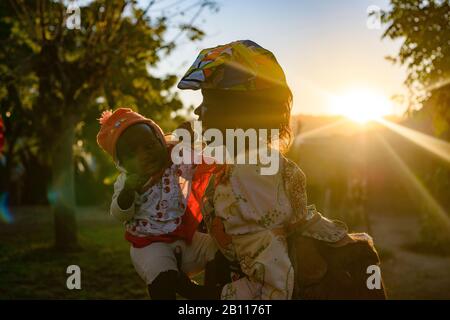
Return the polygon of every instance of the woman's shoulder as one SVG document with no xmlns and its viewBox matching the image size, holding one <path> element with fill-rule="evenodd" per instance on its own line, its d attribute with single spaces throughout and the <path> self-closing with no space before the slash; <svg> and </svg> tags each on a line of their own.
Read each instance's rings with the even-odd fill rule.
<svg viewBox="0 0 450 320">
<path fill-rule="evenodd" d="M 215 170 L 218 174 L 220 182 L 226 184 L 232 176 L 233 177 L 243 179 L 251 178 L 253 182 L 257 183 L 258 181 L 262 182 L 268 179 L 273 180 L 273 178 L 281 179 L 286 182 L 292 179 L 297 182 L 300 181 L 306 182 L 306 176 L 302 169 L 292 160 L 283 155 L 280 155 L 278 169 L 270 174 L 265 173 L 264 169 L 268 165 L 260 164 L 232 164 L 222 165 L 219 170 Z"/>
<path fill-rule="evenodd" d="M 306 184 L 306 176 L 305 174 L 299 166 L 295 162 L 288 158 L 284 156 L 282 156 L 283 161 L 282 162 L 282 172 L 283 180 L 288 183 L 298 183 L 299 181 L 303 184 Z"/>
</svg>

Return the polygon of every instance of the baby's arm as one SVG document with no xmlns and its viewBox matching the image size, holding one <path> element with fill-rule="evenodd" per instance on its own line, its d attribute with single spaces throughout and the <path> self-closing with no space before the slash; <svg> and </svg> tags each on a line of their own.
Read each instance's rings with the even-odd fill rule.
<svg viewBox="0 0 450 320">
<path fill-rule="evenodd" d="M 134 202 L 136 195 L 135 189 L 131 187 L 125 174 L 121 173 L 117 179 L 114 185 L 114 192 L 110 209 L 110 214 L 120 221 L 123 222 L 130 220 L 133 216 L 135 212 L 135 207 Z"/>
</svg>

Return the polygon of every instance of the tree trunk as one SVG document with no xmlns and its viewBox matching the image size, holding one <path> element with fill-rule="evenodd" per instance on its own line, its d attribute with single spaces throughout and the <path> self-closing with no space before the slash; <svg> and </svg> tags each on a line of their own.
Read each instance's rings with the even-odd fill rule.
<svg viewBox="0 0 450 320">
<path fill-rule="evenodd" d="M 68 116 L 62 120 L 61 132 L 57 133 L 56 139 L 52 154 L 52 180 L 51 189 L 48 195 L 48 198 L 53 210 L 54 216 L 55 246 L 58 250 L 65 251 L 75 251 L 79 249 L 77 234 L 77 226 L 75 213 L 76 207 L 75 199 L 74 180 L 73 148 L 75 137 L 75 128 L 76 122 L 74 116 Z"/>
</svg>

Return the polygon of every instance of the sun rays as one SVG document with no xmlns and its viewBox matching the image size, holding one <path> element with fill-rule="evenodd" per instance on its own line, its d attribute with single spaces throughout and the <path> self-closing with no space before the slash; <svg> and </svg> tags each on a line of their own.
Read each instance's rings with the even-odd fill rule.
<svg viewBox="0 0 450 320">
<path fill-rule="evenodd" d="M 364 88 L 360 88 L 358 89 L 353 89 L 338 95 L 332 96 L 329 101 L 331 112 L 342 115 L 358 123 L 364 124 L 370 121 L 375 120 L 392 113 L 393 111 L 393 105 L 387 97 L 376 91 Z"/>
<path fill-rule="evenodd" d="M 399 125 L 387 120 L 382 118 L 375 120 L 382 125 L 412 142 L 442 159 L 447 162 L 450 162 L 450 143 L 425 134 L 415 130 Z"/>
<path fill-rule="evenodd" d="M 399 173 L 399 177 L 407 188 L 413 194 L 413 198 L 418 200 L 418 210 L 425 210 L 433 216 L 435 220 L 442 224 L 445 230 L 450 230 L 450 219 L 447 212 L 437 201 L 426 187 L 411 170 L 392 147 L 380 131 L 375 130 L 377 141 L 381 144 L 383 152 L 385 152 L 391 160 L 391 165 L 393 165 Z M 374 124 L 386 128 L 411 142 L 447 163 L 450 162 L 450 143 L 415 130 L 406 127 L 380 117 L 373 117 Z M 335 135 L 342 125 L 358 127 L 349 119 L 342 119 L 319 127 L 296 136 L 293 147 L 298 147 L 304 142 L 309 139 L 329 137 Z M 366 126 L 360 126 L 359 130 L 365 130 Z"/>
<path fill-rule="evenodd" d="M 320 137 L 333 134 L 334 129 L 335 130 L 342 125 L 349 122 L 348 121 L 347 119 L 340 119 L 329 124 L 301 133 L 296 136 L 294 140 L 293 147 L 297 147 L 306 140 L 309 139 Z"/>
<path fill-rule="evenodd" d="M 446 229 L 450 231 L 450 220 L 446 211 L 442 207 L 434 198 L 428 190 L 404 162 L 383 136 L 378 133 L 376 135 L 377 139 L 381 144 L 399 173 L 405 186 L 410 190 L 407 191 L 413 192 L 417 196 L 416 200 L 418 201 L 419 205 L 422 204 L 427 212 L 433 215 L 434 218 L 441 222 Z"/>
</svg>

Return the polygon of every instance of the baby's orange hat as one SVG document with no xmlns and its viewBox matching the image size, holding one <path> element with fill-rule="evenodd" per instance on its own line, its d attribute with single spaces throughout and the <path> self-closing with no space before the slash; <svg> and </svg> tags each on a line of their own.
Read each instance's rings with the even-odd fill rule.
<svg viewBox="0 0 450 320">
<path fill-rule="evenodd" d="M 128 108 L 118 108 L 113 112 L 110 110 L 103 112 L 99 120 L 101 127 L 99 132 L 97 135 L 97 143 L 102 149 L 112 156 L 113 160 L 117 162 L 116 151 L 116 144 L 119 137 L 124 130 L 133 124 L 144 123 L 148 125 L 152 128 L 164 145 L 166 144 L 163 131 L 155 122 Z"/>
</svg>

